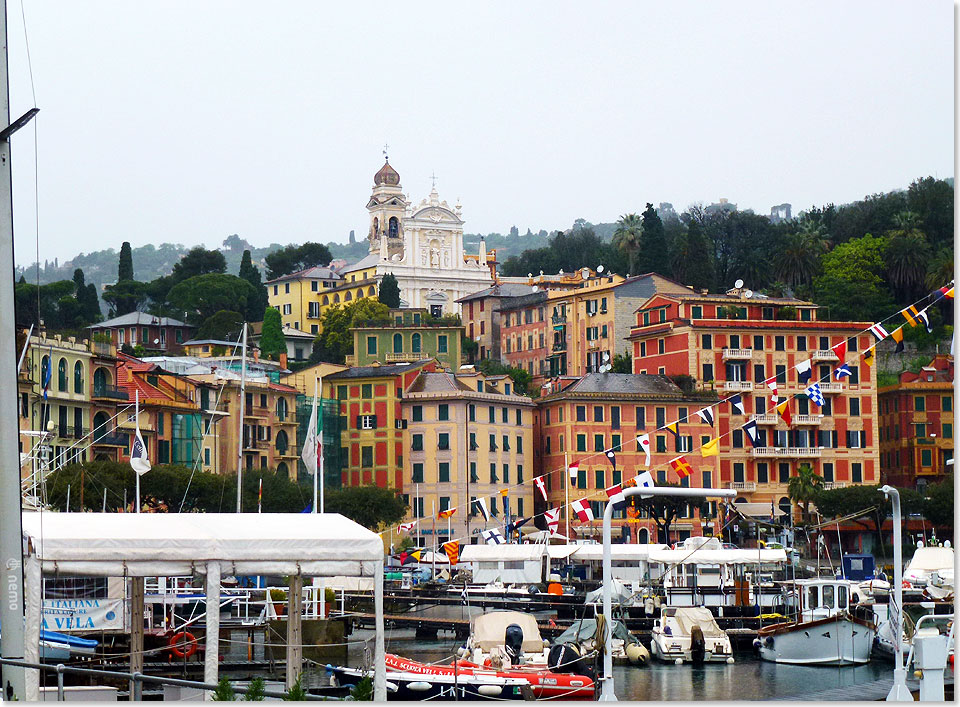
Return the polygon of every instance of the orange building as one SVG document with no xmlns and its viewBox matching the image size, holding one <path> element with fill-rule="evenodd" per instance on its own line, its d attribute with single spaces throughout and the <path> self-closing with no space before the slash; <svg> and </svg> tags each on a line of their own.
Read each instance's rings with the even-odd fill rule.
<svg viewBox="0 0 960 707">
<path fill-rule="evenodd" d="M 878 484 L 879 475 L 876 367 L 863 365 L 858 355 L 875 342 L 866 331 L 871 323 L 818 321 L 816 304 L 789 298 L 749 297 L 748 292 L 735 290 L 725 295 L 687 294 L 656 294 L 636 312 L 636 325 L 631 333 L 634 372 L 690 377 L 690 383 L 702 390 L 714 390 L 723 398 L 740 394 L 746 415 L 737 414 L 729 403 L 718 406 L 716 418 L 721 435 L 719 485 L 740 491 L 739 501 L 774 503 L 785 510 L 790 506 L 785 487 L 800 465 L 808 464 L 825 479 L 827 488 L 855 483 Z M 818 408 L 805 394 L 795 366 L 810 361 L 812 382 L 819 381 L 825 404 Z M 788 428 L 770 405 L 769 379 L 775 379 L 779 396 L 791 398 L 792 426 Z M 851 376 L 840 381 L 832 379 L 832 370 L 841 363 L 833 347 L 845 343 Z M 741 428 L 750 420 L 757 422 L 759 443 L 755 448 Z"/>
<path fill-rule="evenodd" d="M 649 469 L 656 484 L 677 483 L 683 486 L 712 487 L 718 480 L 717 457 L 701 458 L 697 450 L 716 435 L 716 431 L 695 415 L 697 410 L 716 402 L 716 396 L 710 393 L 686 394 L 665 376 L 604 373 L 590 373 L 561 389 L 549 392 L 538 400 L 535 416 L 535 465 L 545 478 L 548 501 L 545 506 L 539 493 L 534 494 L 535 512 L 542 513 L 546 506 L 562 508 L 560 533 L 565 531 L 566 514 L 570 513 L 566 499 L 590 501 L 596 521 L 581 524 L 574 515 L 570 522 L 571 533 L 579 537 L 600 538 L 603 509 L 607 501 L 606 488 L 634 478 L 642 470 Z M 710 534 L 714 527 L 714 515 L 702 519 L 692 510 L 672 524 L 671 542 L 693 535 Z M 616 511 L 614 525 L 630 527 L 634 542 L 658 542 L 654 521 L 643 518 L 631 523 L 621 511 Z M 694 473 L 681 480 L 669 464 L 681 454 L 690 464 Z M 650 465 L 636 438 L 645 432 L 650 435 Z M 566 488 L 569 478 L 567 470 L 572 463 L 578 466 L 576 481 Z M 676 435 L 655 429 L 680 420 Z M 615 467 L 604 453 L 614 449 Z"/>
</svg>

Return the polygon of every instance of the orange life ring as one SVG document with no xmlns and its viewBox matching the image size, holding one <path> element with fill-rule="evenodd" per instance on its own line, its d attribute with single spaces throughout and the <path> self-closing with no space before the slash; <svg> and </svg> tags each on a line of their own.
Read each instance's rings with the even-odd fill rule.
<svg viewBox="0 0 960 707">
<path fill-rule="evenodd" d="M 190 632 L 182 631 L 173 635 L 169 641 L 171 653 L 178 658 L 188 658 L 194 654 L 198 648 L 198 644 L 196 639 Z M 187 645 L 185 649 L 181 648 L 181 641 Z"/>
</svg>

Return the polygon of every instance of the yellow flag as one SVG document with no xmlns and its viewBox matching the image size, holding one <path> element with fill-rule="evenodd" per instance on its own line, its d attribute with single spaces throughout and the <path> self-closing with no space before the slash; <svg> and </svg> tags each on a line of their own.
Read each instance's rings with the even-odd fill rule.
<svg viewBox="0 0 960 707">
<path fill-rule="evenodd" d="M 719 448 L 719 442 L 720 438 L 718 437 L 701 446 L 700 452 L 702 457 L 718 456 Z"/>
<path fill-rule="evenodd" d="M 871 366 L 873 362 L 875 354 L 875 348 L 870 346 L 864 353 L 862 359 L 864 364 Z"/>
<path fill-rule="evenodd" d="M 670 432 L 676 437 L 679 437 L 678 430 L 678 422 L 675 421 L 665 426 L 664 430 L 665 429 Z"/>
<path fill-rule="evenodd" d="M 508 495 L 509 488 L 504 488 L 499 491 L 499 494 L 504 497 Z"/>
</svg>

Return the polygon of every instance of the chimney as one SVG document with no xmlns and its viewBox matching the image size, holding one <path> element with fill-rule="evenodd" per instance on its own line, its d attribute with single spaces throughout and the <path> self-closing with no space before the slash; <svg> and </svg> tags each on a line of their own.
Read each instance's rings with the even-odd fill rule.
<svg viewBox="0 0 960 707">
<path fill-rule="evenodd" d="M 287 368 L 287 354 L 288 353 L 284 352 L 280 354 L 279 359 L 280 366 L 285 369 Z"/>
</svg>

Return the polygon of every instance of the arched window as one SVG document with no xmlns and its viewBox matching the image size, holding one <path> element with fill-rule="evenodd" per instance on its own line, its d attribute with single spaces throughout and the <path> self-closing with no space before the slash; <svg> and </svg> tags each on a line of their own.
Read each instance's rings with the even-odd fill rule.
<svg viewBox="0 0 960 707">
<path fill-rule="evenodd" d="M 77 361 L 74 367 L 74 392 L 80 394 L 84 393 L 84 383 L 83 366 L 81 362 Z"/>
<path fill-rule="evenodd" d="M 106 390 L 107 385 L 109 385 L 109 378 L 106 369 L 102 367 L 98 367 L 94 373 L 94 395 L 102 395 Z"/>
<path fill-rule="evenodd" d="M 347 291 L 344 297 L 344 301 L 348 302 L 352 300 L 352 293 L 349 291 Z"/>
<path fill-rule="evenodd" d="M 329 303 L 329 297 L 326 295 L 324 295 L 322 299 L 322 305 L 327 306 Z"/>
<path fill-rule="evenodd" d="M 94 435 L 93 442 L 95 443 L 109 432 L 109 417 L 106 412 L 100 411 L 94 416 Z"/>
<path fill-rule="evenodd" d="M 373 224 L 373 232 L 376 236 L 379 232 L 379 219 L 376 217 L 374 217 Z"/>
<path fill-rule="evenodd" d="M 340 303 L 340 298 L 339 293 L 338 293 L 334 295 L 334 303 L 336 304 Z"/>
<path fill-rule="evenodd" d="M 412 335 L 412 353 L 421 353 L 421 336 L 418 332 Z"/>
<path fill-rule="evenodd" d="M 288 404 L 285 398 L 279 397 L 276 404 L 276 413 L 278 420 L 282 422 L 286 420 L 287 415 L 288 411 Z"/>
<path fill-rule="evenodd" d="M 283 430 L 277 431 L 275 442 L 277 451 L 281 455 L 285 455 L 289 446 L 287 433 Z"/>
<path fill-rule="evenodd" d="M 640 528 L 638 531 L 638 544 L 649 544 L 649 530 L 645 528 Z"/>
<path fill-rule="evenodd" d="M 403 344 L 402 335 L 399 333 L 395 333 L 393 337 L 393 352 L 399 354 L 403 353 Z"/>
<path fill-rule="evenodd" d="M 58 363 L 58 390 L 68 393 L 67 361 L 65 358 L 61 357 Z"/>
<path fill-rule="evenodd" d="M 47 376 L 52 374 L 49 371 L 51 363 L 49 356 L 44 355 L 41 360 L 41 364 L 40 379 L 41 387 L 43 387 L 47 379 Z"/>
<path fill-rule="evenodd" d="M 785 513 L 787 518 L 789 518 L 791 513 L 791 503 L 789 498 L 785 496 L 780 498 L 778 504 L 779 509 Z"/>
<path fill-rule="evenodd" d="M 391 217 L 389 220 L 389 237 L 398 237 L 399 233 L 399 221 L 397 217 Z"/>
<path fill-rule="evenodd" d="M 289 470 L 288 465 L 284 462 L 280 462 L 277 467 L 277 471 L 278 475 L 284 475 L 290 478 Z"/>
<path fill-rule="evenodd" d="M 374 286 L 370 286 L 368 289 L 368 296 L 372 297 L 376 295 L 376 291 Z"/>
<path fill-rule="evenodd" d="M 356 295 L 358 300 L 364 298 L 364 292 L 362 288 L 357 291 L 357 295 Z"/>
</svg>

